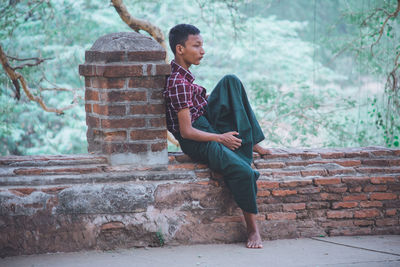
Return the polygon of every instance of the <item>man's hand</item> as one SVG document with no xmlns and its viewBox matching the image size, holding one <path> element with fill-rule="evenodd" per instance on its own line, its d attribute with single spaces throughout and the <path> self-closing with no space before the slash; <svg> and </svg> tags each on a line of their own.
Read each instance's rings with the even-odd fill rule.
<svg viewBox="0 0 400 267">
<path fill-rule="evenodd" d="M 221 143 L 227 147 L 232 150 L 234 150 L 240 147 L 241 145 L 242 140 L 236 137 L 235 136 L 235 135 L 239 135 L 239 133 L 234 131 L 230 131 L 232 132 L 228 132 L 219 135 L 219 139 L 218 142 Z"/>
</svg>

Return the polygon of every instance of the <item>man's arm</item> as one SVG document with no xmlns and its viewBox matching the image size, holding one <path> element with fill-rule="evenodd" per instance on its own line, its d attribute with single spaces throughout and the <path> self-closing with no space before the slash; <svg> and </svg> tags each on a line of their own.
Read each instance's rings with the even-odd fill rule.
<svg viewBox="0 0 400 267">
<path fill-rule="evenodd" d="M 234 131 L 229 132 L 222 134 L 218 134 L 205 132 L 192 127 L 190 114 L 189 107 L 181 110 L 177 113 L 179 125 L 180 133 L 183 138 L 201 142 L 214 141 L 218 142 L 224 145 L 230 149 L 234 150 L 240 147 L 242 140 L 234 136 L 239 134 Z"/>
</svg>

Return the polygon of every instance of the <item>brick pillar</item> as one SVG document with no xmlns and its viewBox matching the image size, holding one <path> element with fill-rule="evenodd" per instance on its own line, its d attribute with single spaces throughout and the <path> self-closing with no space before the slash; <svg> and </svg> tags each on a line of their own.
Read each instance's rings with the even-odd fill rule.
<svg viewBox="0 0 400 267">
<path fill-rule="evenodd" d="M 94 44 L 90 50 L 85 52 L 85 63 L 79 66 L 79 74 L 85 77 L 85 104 L 87 129 L 88 151 L 108 156 L 111 165 L 127 164 L 144 166 L 166 164 L 168 163 L 167 145 L 167 136 L 164 101 L 162 94 L 165 82 L 166 76 L 170 74 L 170 66 L 165 61 L 166 52 L 158 43 L 151 38 L 135 32 L 127 33 L 112 33 L 99 38 Z"/>
</svg>

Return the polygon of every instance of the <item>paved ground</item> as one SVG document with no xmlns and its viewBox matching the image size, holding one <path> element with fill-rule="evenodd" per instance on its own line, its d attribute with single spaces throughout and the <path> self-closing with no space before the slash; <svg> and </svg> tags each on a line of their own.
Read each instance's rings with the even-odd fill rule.
<svg viewBox="0 0 400 267">
<path fill-rule="evenodd" d="M 314 267 L 321 266 L 349 266 L 353 267 L 388 266 L 400 266 L 400 236 L 392 235 L 385 236 L 356 236 L 350 237 L 308 238 L 285 240 L 265 241 L 263 250 L 246 249 L 243 244 L 215 245 L 204 245 L 152 248 L 141 248 L 101 252 L 97 251 L 89 251 L 74 253 L 61 253 L 12 257 L 0 259 L 0 267 L 10 267 L 42 267 L 46 266 L 59 267 L 102 267 L 147 266 L 188 267 L 193 266 L 198 267 L 212 267 L 271 266 L 275 267 L 284 266 L 310 266 Z"/>
</svg>

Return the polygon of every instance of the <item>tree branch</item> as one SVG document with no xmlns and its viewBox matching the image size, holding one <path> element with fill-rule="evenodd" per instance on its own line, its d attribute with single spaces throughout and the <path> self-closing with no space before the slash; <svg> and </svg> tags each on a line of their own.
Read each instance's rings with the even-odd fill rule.
<svg viewBox="0 0 400 267">
<path fill-rule="evenodd" d="M 139 33 L 139 30 L 143 30 L 150 34 L 167 52 L 167 47 L 165 42 L 165 38 L 163 33 L 160 28 L 147 21 L 138 19 L 132 16 L 131 16 L 122 0 L 111 0 L 112 4 L 122 20 L 131 28 L 135 31 Z M 166 62 L 168 62 L 168 55 L 166 58 Z"/>
<path fill-rule="evenodd" d="M 373 48 L 380 40 L 383 34 L 384 30 L 385 27 L 387 23 L 390 18 L 394 18 L 397 17 L 397 16 L 400 11 L 400 0 L 397 0 L 397 6 L 396 10 L 392 13 L 388 15 L 387 16 L 385 20 L 380 28 L 379 32 L 379 36 L 377 40 L 371 45 L 371 53 L 373 56 Z"/>
<path fill-rule="evenodd" d="M 2 46 L 0 44 L 0 60 L 5 71 L 8 77 L 10 78 L 14 85 L 16 90 L 16 98 L 20 100 L 20 87 L 22 87 L 25 93 L 30 100 L 38 103 L 42 108 L 44 110 L 48 112 L 53 112 L 59 114 L 63 114 L 65 110 L 72 108 L 78 104 L 78 97 L 74 92 L 74 98 L 71 105 L 61 108 L 53 108 L 47 107 L 42 98 L 33 95 L 30 90 L 24 77 L 19 73 L 15 71 L 15 68 L 11 67 L 8 61 L 7 56 L 3 50 Z"/>
</svg>

